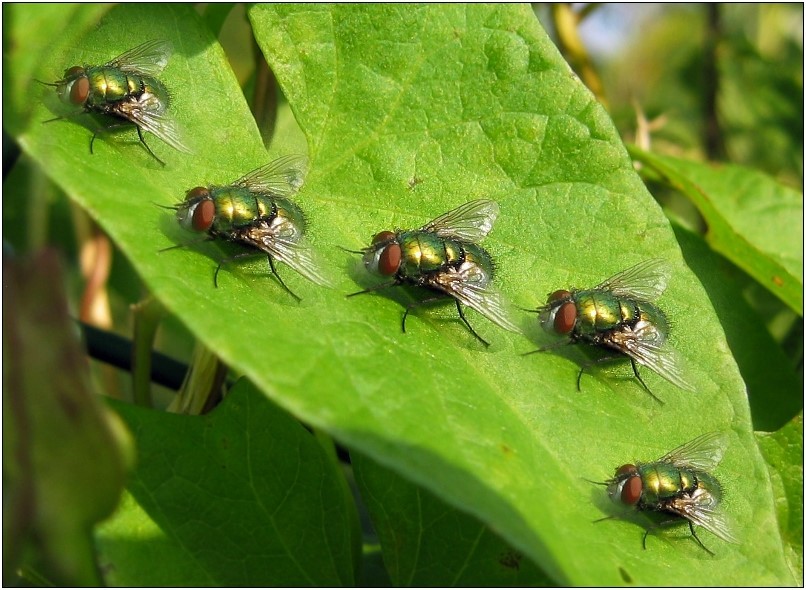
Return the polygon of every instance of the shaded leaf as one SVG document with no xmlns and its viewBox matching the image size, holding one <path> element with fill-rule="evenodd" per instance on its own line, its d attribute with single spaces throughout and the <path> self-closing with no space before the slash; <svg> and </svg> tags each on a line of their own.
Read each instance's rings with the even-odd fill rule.
<svg viewBox="0 0 806 590">
<path fill-rule="evenodd" d="M 782 427 L 803 409 L 803 384 L 779 344 L 773 339 L 763 321 L 742 296 L 741 272 L 710 249 L 701 237 L 676 225 L 675 232 L 688 265 L 697 275 L 707 292 L 726 334 L 726 338 L 746 385 L 755 430 L 772 431 Z"/>
<path fill-rule="evenodd" d="M 552 583 L 531 561 L 476 519 L 449 506 L 427 491 L 411 483 L 367 458 L 354 453 L 351 457 L 358 484 L 381 542 L 384 560 L 395 587 L 420 587 L 427 586 L 460 587 L 546 586 Z"/>
<path fill-rule="evenodd" d="M 127 487 L 133 497 L 174 546 L 178 546 L 200 571 L 197 576 L 206 584 L 229 586 L 318 586 L 353 585 L 349 514 L 339 473 L 314 437 L 242 379 L 217 409 L 204 416 L 175 415 L 122 404 L 113 404 L 135 434 L 140 461 Z M 143 586 L 152 575 L 138 579 L 136 569 L 142 565 L 124 554 L 125 545 L 121 545 L 114 563 L 120 580 Z M 157 568 L 176 576 L 170 570 L 170 551 Z"/>
<path fill-rule="evenodd" d="M 129 493 L 125 492 L 121 502 L 113 516 L 99 526 L 95 533 L 96 545 L 99 555 L 99 564 L 105 585 L 115 587 L 149 587 L 210 586 L 215 584 L 204 568 L 200 567 L 180 541 L 163 531 Z"/>
</svg>

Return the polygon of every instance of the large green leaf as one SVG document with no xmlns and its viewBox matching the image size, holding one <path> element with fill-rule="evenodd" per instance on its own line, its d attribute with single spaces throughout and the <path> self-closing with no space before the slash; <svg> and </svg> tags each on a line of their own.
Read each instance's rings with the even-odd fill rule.
<svg viewBox="0 0 806 590">
<path fill-rule="evenodd" d="M 727 257 L 802 316 L 803 312 L 803 195 L 760 172 L 734 165 L 713 165 L 647 152 L 631 147 L 633 157 L 661 176 L 668 184 L 684 193 L 700 211 L 709 227 L 706 237 L 713 248 Z"/>
<path fill-rule="evenodd" d="M 803 585 L 803 458 L 803 415 L 800 414 L 778 431 L 770 433 L 758 433 L 759 445 L 769 465 L 774 487 L 779 526 L 786 545 L 786 555 L 795 578 Z"/>
<path fill-rule="evenodd" d="M 447 505 L 426 490 L 409 482 L 375 462 L 354 452 L 351 456 L 357 483 L 381 543 L 385 563 L 395 587 L 459 587 L 546 586 L 552 583 L 531 561 L 478 520 Z"/>
<path fill-rule="evenodd" d="M 718 473 L 731 481 L 729 510 L 737 521 L 775 532 L 770 480 L 753 437 L 744 387 L 706 294 L 682 260 L 669 225 L 635 173 L 607 115 L 565 65 L 527 6 L 254 6 L 249 12 L 257 37 L 309 142 L 310 175 L 298 199 L 311 221 L 311 237 L 337 281 L 336 290 L 321 289 L 282 267 L 279 272 L 304 301 L 297 306 L 267 273 L 264 261 L 227 267 L 212 286 L 216 249 L 156 252 L 183 239 L 170 216 L 152 205 L 177 202 L 192 185 L 232 180 L 267 160 L 259 135 L 220 49 L 187 6 L 121 5 L 78 45 L 65 44 L 36 75 L 48 80 L 73 63 L 105 60 L 151 37 L 169 38 L 177 50 L 163 76 L 175 98 L 173 105 L 196 153 L 186 157 L 149 136 L 149 144 L 168 165 L 163 170 L 137 145 L 134 133 L 96 142 L 95 156 L 87 153 L 88 130 L 72 121 L 12 129 L 22 145 L 57 183 L 93 214 L 119 245 L 157 297 L 201 339 L 281 406 L 485 522 L 558 582 L 580 584 L 666 584 L 671 579 L 706 580 L 715 584 L 792 583 L 779 535 L 770 534 L 730 547 L 703 532 L 720 566 L 692 542 L 664 536 L 643 552 L 640 529 L 630 522 L 590 523 L 611 511 L 601 490 L 581 478 L 602 479 L 624 460 L 655 457 L 707 430 L 732 429 L 731 445 Z M 667 258 L 675 271 L 661 304 L 676 322 L 672 342 L 686 360 L 697 393 L 684 392 L 645 370 L 645 380 L 667 404 L 657 404 L 631 379 L 628 367 L 584 377 L 582 393 L 575 390 L 578 363 L 562 354 L 519 355 L 536 347 L 526 337 L 505 333 L 471 311 L 468 319 L 493 345 L 485 350 L 455 317 L 455 310 L 419 310 L 410 316 L 407 335 L 400 332 L 401 302 L 413 301 L 404 293 L 343 298 L 369 283 L 355 258 L 336 247 L 359 248 L 379 229 L 416 226 L 461 203 L 480 196 L 499 200 L 503 213 L 485 244 L 497 258 L 499 287 L 517 306 L 536 307 L 553 288 L 594 284 L 643 258 Z M 52 114 L 37 102 L 34 121 Z"/>
<path fill-rule="evenodd" d="M 313 436 L 244 380 L 240 381 L 216 410 L 204 417 L 177 415 L 120 404 L 114 404 L 136 436 L 140 461 L 127 488 L 170 543 L 169 548 L 181 547 L 182 561 L 190 559 L 201 572 L 202 583 L 224 586 L 352 586 L 353 581 L 349 515 L 339 472 Z M 142 585 L 151 578 L 136 578 L 138 569 L 149 567 L 145 561 L 132 559 L 132 553 L 146 559 L 139 536 L 126 535 L 119 529 L 106 532 L 105 558 L 114 566 L 118 580 Z M 165 560 L 158 560 L 163 570 L 170 572 Z M 129 509 L 127 513 L 131 518 L 137 513 Z"/>
</svg>

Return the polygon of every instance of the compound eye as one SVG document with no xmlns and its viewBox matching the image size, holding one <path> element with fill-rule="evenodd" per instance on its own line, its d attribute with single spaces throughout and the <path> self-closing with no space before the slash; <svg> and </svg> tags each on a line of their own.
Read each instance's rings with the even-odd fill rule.
<svg viewBox="0 0 806 590">
<path fill-rule="evenodd" d="M 85 103 L 89 95 L 89 80 L 82 75 L 73 82 L 70 88 L 70 95 L 69 99 L 73 104 L 80 105 Z"/>
<path fill-rule="evenodd" d="M 192 226 L 193 230 L 201 232 L 206 231 L 212 226 L 215 216 L 215 203 L 210 199 L 209 199 L 199 201 L 192 214 Z"/>
<path fill-rule="evenodd" d="M 554 330 L 559 334 L 566 334 L 572 331 L 576 323 L 577 313 L 576 306 L 573 301 L 569 301 L 562 304 L 557 310 L 554 319 Z"/>
<path fill-rule="evenodd" d="M 396 237 L 396 233 L 389 231 L 382 231 L 374 236 L 372 240 L 373 245 L 384 242 L 390 241 Z"/>
<path fill-rule="evenodd" d="M 75 76 L 84 74 L 86 72 L 82 66 L 73 66 L 65 71 L 64 78 L 70 78 Z"/>
<path fill-rule="evenodd" d="M 378 262 L 378 270 L 380 274 L 388 276 L 393 275 L 396 273 L 400 265 L 402 257 L 402 251 L 399 244 L 392 242 L 387 245 L 381 252 Z"/>
<path fill-rule="evenodd" d="M 209 190 L 205 187 L 198 186 L 192 189 L 187 192 L 185 199 L 185 201 L 194 201 L 201 200 L 209 198 Z"/>
<path fill-rule="evenodd" d="M 633 505 L 637 504 L 641 497 L 642 491 L 642 482 L 640 476 L 634 474 L 625 481 L 621 491 L 621 501 L 627 505 Z"/>
<path fill-rule="evenodd" d="M 550 304 L 554 302 L 562 300 L 567 299 L 572 295 L 570 291 L 564 290 L 558 290 L 551 293 L 548 298 L 548 303 Z"/>
</svg>

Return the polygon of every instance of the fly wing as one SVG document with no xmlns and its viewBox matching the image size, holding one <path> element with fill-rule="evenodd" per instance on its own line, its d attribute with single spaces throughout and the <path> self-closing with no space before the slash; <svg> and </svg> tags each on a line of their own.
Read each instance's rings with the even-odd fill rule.
<svg viewBox="0 0 806 590">
<path fill-rule="evenodd" d="M 616 348 L 629 356 L 640 364 L 649 368 L 680 388 L 689 391 L 694 391 L 693 386 L 687 382 L 684 376 L 683 362 L 675 350 L 665 345 L 665 336 L 659 332 L 653 324 L 641 323 L 634 331 L 619 331 L 612 334 L 611 339 Z"/>
<path fill-rule="evenodd" d="M 306 278 L 317 284 L 328 287 L 332 287 L 331 281 L 325 277 L 315 259 L 313 251 L 307 244 L 300 242 L 297 232 L 289 233 L 288 237 L 283 236 L 283 229 L 279 227 L 271 227 L 264 222 L 249 229 L 242 237 L 243 241 L 252 245 L 284 263 Z"/>
<path fill-rule="evenodd" d="M 691 496 L 685 496 L 678 498 L 667 507 L 668 510 L 691 521 L 693 524 L 701 526 L 726 542 L 739 543 L 733 532 L 734 527 L 730 518 L 708 493 L 695 493 Z"/>
<path fill-rule="evenodd" d="M 151 40 L 123 53 L 104 65 L 115 67 L 125 72 L 156 76 L 165 68 L 173 51 L 171 43 L 165 40 Z"/>
<path fill-rule="evenodd" d="M 145 130 L 150 132 L 172 147 L 184 153 L 192 153 L 190 149 L 183 143 L 178 125 L 160 100 L 152 94 L 145 93 L 136 101 L 122 101 L 118 107 L 119 112 L 131 121 Z"/>
<path fill-rule="evenodd" d="M 236 180 L 233 184 L 256 192 L 283 197 L 289 197 L 298 191 L 304 182 L 307 160 L 304 156 L 296 155 L 288 155 L 276 159 Z"/>
<path fill-rule="evenodd" d="M 422 227 L 421 230 L 432 232 L 443 238 L 463 240 L 473 242 L 481 241 L 491 230 L 499 212 L 499 206 L 495 201 L 484 199 L 469 202 L 454 209 L 438 217 Z"/>
<path fill-rule="evenodd" d="M 702 435 L 680 446 L 661 457 L 659 461 L 668 462 L 680 467 L 691 467 L 705 471 L 709 471 L 718 465 L 721 461 L 728 442 L 726 433 L 720 432 L 711 432 Z"/>
<path fill-rule="evenodd" d="M 651 302 L 657 300 L 666 289 L 670 273 L 667 261 L 660 259 L 648 259 L 612 276 L 596 287 L 596 289 L 608 290 L 619 296 L 639 299 Z"/>
<path fill-rule="evenodd" d="M 501 327 L 509 331 L 518 333 L 522 330 L 511 320 L 505 300 L 499 292 L 487 284 L 488 277 L 474 266 L 463 269 L 452 269 L 439 273 L 432 280 L 432 284 L 455 298 L 461 303 L 477 311 Z"/>
</svg>

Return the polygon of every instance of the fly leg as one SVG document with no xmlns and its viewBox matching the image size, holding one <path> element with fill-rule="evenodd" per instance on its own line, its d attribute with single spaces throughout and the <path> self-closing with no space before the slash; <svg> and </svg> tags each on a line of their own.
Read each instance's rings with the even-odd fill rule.
<svg viewBox="0 0 806 590">
<path fill-rule="evenodd" d="M 214 273 L 214 286 L 218 289 L 217 277 L 220 270 L 224 265 L 229 263 L 237 259 L 250 257 L 254 257 L 260 255 L 253 252 L 245 252 L 226 258 L 218 263 L 217 267 Z"/>
<path fill-rule="evenodd" d="M 164 167 L 165 163 L 160 158 L 156 156 L 147 144 L 144 139 L 141 127 L 138 125 L 134 125 L 136 126 L 140 142 L 151 155 L 153 157 Z"/>
<path fill-rule="evenodd" d="M 271 270 L 282 286 L 298 303 L 301 301 L 301 298 L 291 291 L 290 289 L 284 282 L 276 270 L 272 256 L 268 255 L 267 256 Z"/>
<path fill-rule="evenodd" d="M 542 352 L 548 351 L 558 347 L 568 345 L 576 342 L 573 340 L 565 340 L 547 345 L 537 349 L 530 351 L 521 354 L 521 356 L 526 356 L 537 353 Z"/>
<path fill-rule="evenodd" d="M 696 534 L 692 521 L 688 521 L 691 533 L 693 537 L 696 541 L 709 555 L 714 556 L 715 554 L 711 551 L 704 545 Z"/>
<path fill-rule="evenodd" d="M 634 359 L 630 357 L 630 361 L 636 378 L 643 387 L 648 394 L 658 402 L 662 405 L 665 403 L 652 393 L 639 374 L 637 364 Z"/>
<path fill-rule="evenodd" d="M 376 291 L 383 290 L 383 289 L 400 285 L 401 283 L 396 280 L 394 281 L 373 286 L 363 290 L 346 295 L 347 298 L 349 298 L 357 295 L 370 293 Z"/>
<path fill-rule="evenodd" d="M 235 260 L 243 258 L 254 257 L 261 255 L 263 253 L 247 252 L 243 252 L 227 258 L 219 262 L 214 274 L 214 284 L 216 288 L 218 287 L 217 278 L 219 272 L 223 266 Z M 282 287 L 298 302 L 302 300 L 297 296 L 287 287 L 278 274 L 274 265 L 272 257 L 268 256 L 271 271 L 277 277 Z"/>
<path fill-rule="evenodd" d="M 670 520 L 664 521 L 646 529 L 643 539 L 643 547 L 646 551 L 646 539 L 650 532 L 658 528 L 669 525 L 680 524 L 680 519 L 672 519 Z M 715 554 L 706 547 L 697 536 L 691 521 L 687 521 L 688 524 L 693 537 L 703 550 L 705 550 L 709 555 L 714 556 Z"/>
<path fill-rule="evenodd" d="M 405 325 L 406 319 L 410 311 L 418 307 L 432 303 L 441 302 L 445 300 L 444 296 L 434 296 L 408 305 L 403 315 L 401 327 L 404 333 L 406 332 Z M 486 346 L 490 344 L 480 336 L 472 327 L 467 320 L 458 300 L 454 299 L 460 318 L 476 339 Z"/>
<path fill-rule="evenodd" d="M 122 123 L 114 123 L 105 126 L 100 130 L 94 130 L 90 142 L 90 154 L 94 153 L 93 148 L 95 139 L 99 133 L 106 133 L 112 130 L 120 128 L 128 127 L 132 125 L 136 127 L 140 143 L 144 146 L 148 153 L 158 162 L 163 166 L 165 166 L 165 162 L 155 155 L 145 141 L 143 136 L 141 127 L 140 126 L 130 122 L 126 122 Z"/>
<path fill-rule="evenodd" d="M 403 315 L 401 325 L 403 333 L 407 332 L 406 331 L 405 325 L 407 317 L 410 311 L 415 308 L 435 302 L 444 301 L 444 297 L 431 297 L 426 299 L 409 304 L 406 309 Z"/>
<path fill-rule="evenodd" d="M 606 356 L 583 364 L 580 369 L 577 380 L 577 390 L 581 392 L 581 378 L 584 372 L 591 367 L 599 363 L 610 362 L 623 359 L 623 356 Z M 646 392 L 661 405 L 665 405 L 665 403 L 652 392 L 645 383 L 639 374 L 636 362 L 630 356 L 629 358 L 635 376 Z"/>
<path fill-rule="evenodd" d="M 457 310 L 461 319 L 474 336 L 483 344 L 487 347 L 489 347 L 489 343 L 480 336 L 472 327 L 467 320 L 462 309 L 461 305 L 458 300 L 455 299 Z"/>
</svg>

